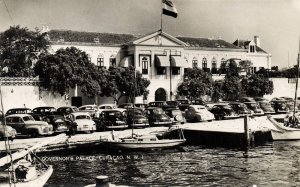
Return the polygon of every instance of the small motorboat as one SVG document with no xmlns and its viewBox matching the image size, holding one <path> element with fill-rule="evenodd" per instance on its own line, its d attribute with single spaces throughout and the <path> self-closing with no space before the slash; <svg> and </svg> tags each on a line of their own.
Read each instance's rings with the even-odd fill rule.
<svg viewBox="0 0 300 187">
<path fill-rule="evenodd" d="M 297 125 L 294 125 L 296 124 L 290 125 L 288 124 L 286 119 L 289 119 L 287 118 L 273 118 L 272 116 L 268 116 L 268 120 L 272 123 L 273 127 L 271 128 L 270 128 L 273 140 L 275 141 L 282 140 L 300 140 L 300 127 L 299 125 L 299 129 Z"/>
<path fill-rule="evenodd" d="M 186 140 L 183 133 L 182 129 L 178 129 L 174 130 L 175 129 L 169 130 L 161 134 L 151 134 L 139 135 L 133 134 L 133 135 L 129 137 L 116 139 L 114 138 L 111 140 L 102 140 L 103 143 L 114 149 L 141 149 L 166 148 L 170 148 L 178 146 L 184 143 L 185 143 Z M 174 137 L 174 131 L 178 131 L 178 137 Z"/>
</svg>

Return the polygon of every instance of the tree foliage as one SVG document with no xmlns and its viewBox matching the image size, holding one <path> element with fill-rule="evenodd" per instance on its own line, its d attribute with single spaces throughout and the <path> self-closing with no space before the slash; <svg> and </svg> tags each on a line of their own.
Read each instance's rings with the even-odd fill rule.
<svg viewBox="0 0 300 187">
<path fill-rule="evenodd" d="M 18 25 L 11 27 L 7 30 L 0 34 L 0 64 L 1 68 L 0 72 L 0 76 L 21 77 L 30 77 L 35 75 L 31 67 L 36 59 L 38 59 L 40 54 L 43 53 L 43 54 L 47 53 L 47 49 L 49 44 L 45 37 L 45 34 L 40 34 L 39 30 L 33 31 L 29 31 L 29 29 L 25 27 L 23 28 Z"/>
<path fill-rule="evenodd" d="M 246 92 L 247 96 L 255 97 L 256 96 L 261 96 L 261 97 L 266 94 L 272 94 L 274 89 L 273 82 L 263 76 L 264 75 L 259 74 L 255 74 L 250 77 L 246 79 L 245 77 L 242 81 L 242 87 L 245 92 Z"/>
<path fill-rule="evenodd" d="M 120 94 L 118 98 L 115 98 L 115 95 L 112 95 L 115 99 L 118 102 L 121 97 L 126 96 L 128 97 L 131 102 L 134 97 L 136 97 L 144 95 L 148 95 L 149 91 L 148 92 L 147 88 L 150 84 L 149 80 L 142 77 L 142 75 L 139 71 L 135 71 L 135 69 L 132 65 L 128 67 L 123 67 L 111 68 L 109 69 L 110 73 L 110 76 L 111 80 L 114 80 L 116 87 Z"/>
<path fill-rule="evenodd" d="M 63 49 L 58 50 L 55 54 L 51 55 L 47 55 L 39 60 L 34 68 L 34 72 L 42 79 L 41 86 L 53 92 L 57 92 L 63 95 L 69 92 L 69 88 L 75 88 L 76 85 L 80 87 L 83 94 L 91 98 L 97 95 L 109 95 L 105 90 L 103 93 L 103 88 L 109 87 L 109 83 L 108 79 L 108 74 L 105 69 L 100 70 L 93 64 L 88 61 L 88 55 L 84 52 L 74 47 Z"/>
<path fill-rule="evenodd" d="M 183 77 L 183 82 L 178 85 L 177 91 L 178 95 L 184 96 L 188 98 L 189 99 L 195 99 L 205 95 L 210 95 L 211 93 L 212 82 L 213 82 L 211 74 L 203 71 L 203 70 L 196 68 L 188 68 L 186 72 Z"/>
<path fill-rule="evenodd" d="M 213 82 L 213 84 L 211 98 L 213 102 L 217 102 L 224 97 L 223 84 L 224 84 L 222 80 L 217 80 Z"/>
</svg>

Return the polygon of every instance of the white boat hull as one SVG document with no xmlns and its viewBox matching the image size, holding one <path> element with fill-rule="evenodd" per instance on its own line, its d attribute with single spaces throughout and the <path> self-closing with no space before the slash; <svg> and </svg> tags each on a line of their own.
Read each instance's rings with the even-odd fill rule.
<svg viewBox="0 0 300 187">
<path fill-rule="evenodd" d="M 284 126 L 283 123 L 278 122 L 274 119 L 271 117 L 269 118 L 268 118 L 271 122 L 275 128 L 272 128 L 271 131 L 272 136 L 273 140 L 277 141 L 282 140 L 300 140 L 300 129 L 296 128 L 292 128 Z"/>
<path fill-rule="evenodd" d="M 108 145 L 114 148 L 127 149 L 143 149 L 160 148 L 169 148 L 181 145 L 181 144 L 185 143 L 186 140 L 184 139 L 180 139 L 182 140 L 158 140 L 160 141 L 153 143 L 155 142 L 126 142 L 108 141 L 106 142 Z"/>
<path fill-rule="evenodd" d="M 5 183 L 0 183 L 0 187 L 8 187 L 12 186 L 21 187 L 41 187 L 45 185 L 48 180 L 51 176 L 53 172 L 53 170 L 52 166 L 49 166 L 47 170 L 44 171 L 41 175 L 36 178 L 32 180 L 20 182 L 12 183 L 13 184 Z"/>
</svg>

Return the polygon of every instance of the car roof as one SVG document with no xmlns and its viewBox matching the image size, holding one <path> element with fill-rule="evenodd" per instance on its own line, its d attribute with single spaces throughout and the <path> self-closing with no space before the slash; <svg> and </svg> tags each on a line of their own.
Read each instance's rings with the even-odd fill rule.
<svg viewBox="0 0 300 187">
<path fill-rule="evenodd" d="M 72 112 L 74 113 L 70 113 L 73 114 L 75 116 L 82 115 L 86 115 L 90 116 L 91 115 L 87 112 Z"/>
<path fill-rule="evenodd" d="M 19 117 L 32 116 L 29 114 L 13 114 L 11 115 L 6 116 L 8 117 Z"/>
</svg>

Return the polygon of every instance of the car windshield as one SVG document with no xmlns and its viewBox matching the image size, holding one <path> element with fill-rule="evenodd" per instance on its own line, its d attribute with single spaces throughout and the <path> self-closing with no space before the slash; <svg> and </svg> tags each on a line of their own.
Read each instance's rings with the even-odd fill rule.
<svg viewBox="0 0 300 187">
<path fill-rule="evenodd" d="M 23 121 L 34 121 L 34 118 L 31 116 L 25 116 L 24 118 L 23 116 Z"/>
<path fill-rule="evenodd" d="M 128 112 L 128 115 L 143 115 L 143 112 L 141 110 L 135 109 L 133 110 L 126 111 Z"/>
<path fill-rule="evenodd" d="M 178 103 L 175 101 L 167 101 L 166 103 L 169 105 L 173 106 L 177 106 Z"/>
<path fill-rule="evenodd" d="M 90 119 L 90 116 L 86 115 L 78 115 L 77 117 L 76 115 L 76 120 L 81 119 Z"/>
<path fill-rule="evenodd" d="M 158 114 L 163 114 L 163 110 L 160 108 L 155 108 L 157 109 L 153 109 L 153 113 Z"/>
<path fill-rule="evenodd" d="M 186 100 L 179 100 L 178 102 L 181 104 L 188 104 L 188 101 Z"/>
<path fill-rule="evenodd" d="M 260 103 L 261 107 L 271 107 L 271 104 L 269 103 L 261 103 L 261 105 Z"/>
</svg>

